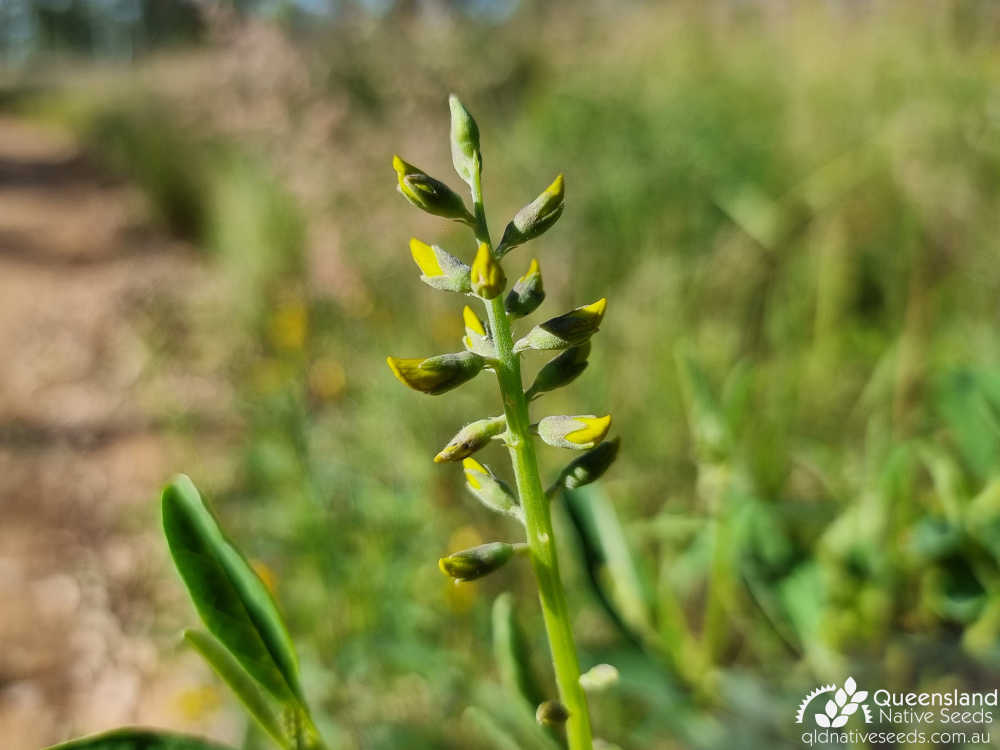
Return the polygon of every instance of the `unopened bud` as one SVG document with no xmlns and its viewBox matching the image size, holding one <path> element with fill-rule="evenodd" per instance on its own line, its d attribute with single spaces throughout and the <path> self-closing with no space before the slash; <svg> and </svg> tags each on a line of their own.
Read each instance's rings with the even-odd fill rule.
<svg viewBox="0 0 1000 750">
<path fill-rule="evenodd" d="M 504 414 L 496 417 L 479 420 L 463 427 L 433 459 L 438 463 L 462 460 L 472 455 L 489 443 L 491 439 L 501 434 L 506 428 L 506 419 Z"/>
<path fill-rule="evenodd" d="M 448 97 L 451 113 L 451 148 L 453 163 L 456 171 L 462 179 L 471 185 L 481 170 L 481 163 L 479 131 L 477 124 L 458 98 L 453 94 Z"/>
<path fill-rule="evenodd" d="M 416 390 L 432 395 L 438 395 L 454 388 L 475 377 L 483 368 L 485 364 L 483 357 L 471 352 L 462 352 L 439 355 L 425 358 L 402 358 L 388 357 L 387 362 L 395 376 L 406 385 Z"/>
<path fill-rule="evenodd" d="M 606 690 L 617 683 L 619 679 L 619 672 L 617 668 L 609 664 L 598 664 L 580 676 L 579 681 L 582 688 L 588 692 L 600 692 Z"/>
<path fill-rule="evenodd" d="M 477 253 L 471 268 L 471 283 L 473 292 L 484 299 L 492 299 L 502 292 L 506 284 L 506 280 L 503 270 L 491 252 L 487 244 L 480 242 L 478 248 Z"/>
<path fill-rule="evenodd" d="M 487 358 L 496 358 L 496 350 L 488 330 L 481 320 L 469 306 L 465 306 L 463 310 L 463 319 L 465 327 L 465 336 L 462 341 L 466 349 Z"/>
<path fill-rule="evenodd" d="M 549 700 L 542 703 L 537 707 L 536 714 L 536 720 L 541 725 L 549 727 L 560 727 L 565 724 L 570 716 L 569 710 L 558 700 Z"/>
<path fill-rule="evenodd" d="M 604 442 L 573 461 L 564 468 L 556 482 L 556 486 L 571 489 L 576 489 L 599 479 L 613 463 L 617 456 L 621 441 L 619 437 L 613 440 Z"/>
<path fill-rule="evenodd" d="M 606 308 L 606 299 L 603 298 L 591 304 L 579 307 L 569 312 L 551 319 L 534 327 L 514 345 L 514 351 L 519 352 L 528 349 L 542 350 L 563 349 L 581 344 L 589 339 L 600 327 Z"/>
<path fill-rule="evenodd" d="M 537 260 L 532 259 L 527 272 L 517 280 L 505 300 L 505 309 L 514 317 L 522 317 L 530 314 L 541 304 L 545 297 L 542 278 Z"/>
<path fill-rule="evenodd" d="M 448 291 L 466 293 L 471 292 L 470 267 L 438 246 L 430 246 L 414 238 L 410 242 L 410 250 L 413 259 L 421 271 L 421 280 L 433 288 Z"/>
<path fill-rule="evenodd" d="M 564 208 L 564 182 L 563 177 L 560 173 L 551 185 L 532 202 L 520 210 L 506 227 L 497 251 L 500 258 L 515 247 L 542 234 L 558 220 Z"/>
<path fill-rule="evenodd" d="M 467 210 L 461 197 L 442 182 L 428 175 L 418 168 L 397 156 L 393 157 L 393 166 L 397 174 L 399 192 L 413 205 L 431 214 L 460 221 L 472 225 L 474 220 Z"/>
<path fill-rule="evenodd" d="M 522 518 L 522 511 L 511 489 L 506 483 L 494 476 L 492 472 L 473 458 L 464 458 L 463 465 L 468 490 L 484 505 L 494 511 L 520 519 Z"/>
<path fill-rule="evenodd" d="M 579 416 L 552 416 L 543 418 L 538 425 L 538 433 L 544 442 L 554 447 L 567 448 L 577 450 L 587 450 L 601 443 L 610 428 L 611 416 L 597 417 L 593 415 L 581 415 Z"/>
<path fill-rule="evenodd" d="M 591 346 L 588 341 L 580 345 L 567 349 L 551 360 L 539 370 L 532 385 L 526 392 L 526 396 L 530 400 L 542 394 L 564 386 L 576 379 L 587 368 Z"/>
<path fill-rule="evenodd" d="M 458 582 L 465 582 L 475 580 L 491 573 L 502 567 L 510 560 L 514 553 L 513 545 L 502 542 L 491 542 L 452 554 L 439 560 L 439 566 L 443 573 Z"/>
</svg>

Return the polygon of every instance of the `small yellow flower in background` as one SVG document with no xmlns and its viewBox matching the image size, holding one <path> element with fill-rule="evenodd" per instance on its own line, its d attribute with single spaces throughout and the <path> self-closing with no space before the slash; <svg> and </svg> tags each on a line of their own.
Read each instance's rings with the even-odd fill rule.
<svg viewBox="0 0 1000 750">
<path fill-rule="evenodd" d="M 277 576 L 271 567 L 261 560 L 254 559 L 250 561 L 251 567 L 260 578 L 268 590 L 272 595 L 276 595 Z"/>
<path fill-rule="evenodd" d="M 331 357 L 322 357 L 314 362 L 310 368 L 308 376 L 310 391 L 317 398 L 324 400 L 334 399 L 342 393 L 346 385 L 346 373 L 340 362 Z"/>
<path fill-rule="evenodd" d="M 276 348 L 286 351 L 300 351 L 304 346 L 308 330 L 308 312 L 306 304 L 301 300 L 294 300 L 280 304 L 272 315 L 269 324 L 270 339 Z"/>
<path fill-rule="evenodd" d="M 176 709 L 186 721 L 198 721 L 203 720 L 209 715 L 217 711 L 222 705 L 222 698 L 218 690 L 208 684 L 183 690 L 176 694 L 173 701 Z"/>
</svg>

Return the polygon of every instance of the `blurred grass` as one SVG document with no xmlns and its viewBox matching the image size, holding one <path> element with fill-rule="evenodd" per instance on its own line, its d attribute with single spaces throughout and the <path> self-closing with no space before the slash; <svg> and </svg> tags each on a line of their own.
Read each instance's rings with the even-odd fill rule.
<svg viewBox="0 0 1000 750">
<path fill-rule="evenodd" d="M 500 411 L 486 378 L 440 401 L 400 390 L 383 365 L 385 355 L 417 356 L 459 346 L 459 302 L 419 285 L 404 248 L 411 232 L 462 254 L 457 231 L 412 212 L 394 193 L 389 159 L 394 150 L 450 183 L 445 94 L 456 89 L 481 123 L 493 231 L 559 171 L 567 173 L 568 210 L 549 236 L 509 257 L 509 275 L 538 255 L 553 314 L 606 294 L 611 304 L 587 375 L 539 404 L 545 413 L 612 411 L 625 444 L 618 464 L 600 489 L 571 499 L 575 524 L 560 515 L 584 665 L 610 660 L 622 670 L 621 688 L 593 699 L 597 727 L 625 748 L 771 747 L 789 739 L 795 707 L 805 689 L 853 674 L 860 684 L 897 689 L 988 686 L 1000 663 L 1000 420 L 1000 349 L 997 337 L 1000 135 L 998 16 L 990 4 L 955 1 L 916 9 L 902 2 L 865 10 L 725 11 L 723 5 L 634 8 L 616 18 L 528 6 L 505 26 L 426 27 L 390 18 L 376 28 L 345 27 L 317 33 L 287 61 L 299 84 L 293 93 L 248 80 L 249 124 L 228 122 L 198 84 L 168 87 L 170 60 L 140 78 L 143 96 L 89 97 L 86 85 L 72 92 L 88 112 L 68 117 L 101 156 L 141 184 L 168 228 L 212 251 L 230 286 L 208 331 L 224 349 L 246 427 L 229 476 L 216 480 L 236 536 L 273 568 L 336 747 L 479 747 L 479 737 L 526 731 L 496 705 L 488 607 L 494 595 L 511 586 L 540 668 L 545 647 L 528 577 L 520 571 L 458 589 L 441 579 L 434 561 L 448 549 L 517 533 L 464 497 L 457 472 L 433 466 L 429 458 L 463 422 Z M 268 129 L 254 127 L 253 108 L 280 115 Z M 553 472 L 565 457 L 545 449 L 542 462 Z"/>
</svg>

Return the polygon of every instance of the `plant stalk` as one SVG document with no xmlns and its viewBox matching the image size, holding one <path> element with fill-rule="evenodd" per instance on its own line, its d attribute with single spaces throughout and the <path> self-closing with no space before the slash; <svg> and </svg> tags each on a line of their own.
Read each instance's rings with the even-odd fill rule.
<svg viewBox="0 0 1000 750">
<path fill-rule="evenodd" d="M 510 321 L 501 294 L 486 303 L 489 322 L 497 352 L 496 372 L 507 420 L 507 442 L 524 516 L 528 543 L 561 701 L 570 712 L 566 727 L 569 750 L 592 750 L 592 734 L 586 697 L 579 682 L 580 671 L 565 593 L 560 574 L 548 498 L 542 488 L 529 417 L 528 404 L 523 387 L 519 356 L 514 353 Z M 472 188 L 475 210 L 477 239 L 492 248 L 483 207 L 481 181 L 477 172 Z"/>
</svg>

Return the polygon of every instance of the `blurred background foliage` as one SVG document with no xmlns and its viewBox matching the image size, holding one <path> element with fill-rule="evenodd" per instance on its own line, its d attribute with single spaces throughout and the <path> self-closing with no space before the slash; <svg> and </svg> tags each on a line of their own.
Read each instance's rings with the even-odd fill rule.
<svg viewBox="0 0 1000 750">
<path fill-rule="evenodd" d="M 487 198 L 494 231 L 562 170 L 567 176 L 568 208 L 553 232 L 508 257 L 509 276 L 539 257 L 551 315 L 606 294 L 610 308 L 587 372 L 574 386 L 539 401 L 537 413 L 612 413 L 624 443 L 617 465 L 600 486 L 556 503 L 583 664 L 615 663 L 622 682 L 592 699 L 599 735 L 626 748 L 772 747 L 795 740 L 794 709 L 806 689 L 854 675 L 860 685 L 901 690 L 994 687 L 1000 664 L 1000 263 L 1000 12 L 992 2 L 474 3 L 213 6 L 6 2 L 0 12 L 22 24 L 2 23 L 7 109 L 72 128 L 100 160 L 142 186 L 165 228 L 196 244 L 226 284 L 209 311 L 165 311 L 154 335 L 210 350 L 238 394 L 228 408 L 241 425 L 223 465 L 179 466 L 208 488 L 234 537 L 270 571 L 298 642 L 333 748 L 551 747 L 498 684 L 490 611 L 495 596 L 510 589 L 543 694 L 552 695 L 542 628 L 527 571 L 515 566 L 480 583 L 454 587 L 435 568 L 440 553 L 518 532 L 464 495 L 458 471 L 432 464 L 430 458 L 464 422 L 501 411 L 492 382 L 483 377 L 445 399 L 424 399 L 399 387 L 384 364 L 384 355 L 417 356 L 455 350 L 461 335 L 460 301 L 421 286 L 405 246 L 411 234 L 471 257 L 457 229 L 412 211 L 395 193 L 390 161 L 394 151 L 454 185 L 447 149 L 447 92 L 457 91 L 481 124 Z M 545 448 L 542 463 L 553 473 L 567 457 Z"/>
</svg>

